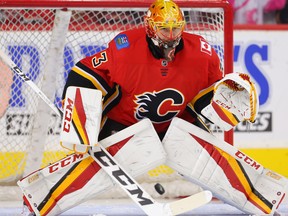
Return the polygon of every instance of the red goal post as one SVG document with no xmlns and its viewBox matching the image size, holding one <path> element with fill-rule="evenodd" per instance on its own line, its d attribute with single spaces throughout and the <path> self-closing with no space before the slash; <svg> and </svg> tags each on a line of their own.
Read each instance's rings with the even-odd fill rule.
<svg viewBox="0 0 288 216">
<path fill-rule="evenodd" d="M 88 0 L 41 0 L 37 1 L 27 0 L 10 0 L 0 3 L 0 49 L 9 55 L 14 62 L 30 77 L 55 104 L 59 107 L 62 90 L 69 71 L 78 60 L 105 48 L 110 40 L 121 30 L 136 28 L 143 26 L 143 17 L 152 1 L 116 0 L 112 1 Z M 0 104 L 0 109 L 4 112 L 0 118 L 0 186 L 13 185 L 24 175 L 59 159 L 70 153 L 64 151 L 59 144 L 60 120 L 40 98 L 18 77 L 14 75 L 0 62 L 1 83 L 5 83 L 5 88 L 1 88 L 1 97 L 9 99 L 9 103 Z M 185 31 L 200 34 L 214 46 L 220 58 L 224 73 L 229 73 L 233 71 L 233 14 L 232 9 L 226 0 L 189 0 L 185 1 L 176 1 L 183 11 L 187 23 Z M 143 178 L 143 183 L 162 181 L 172 182 L 174 186 L 179 179 L 172 169 L 164 165 L 148 173 Z M 233 131 L 225 133 L 225 140 L 231 143 L 233 142 Z M 173 190 L 171 197 L 186 194 Z"/>
</svg>

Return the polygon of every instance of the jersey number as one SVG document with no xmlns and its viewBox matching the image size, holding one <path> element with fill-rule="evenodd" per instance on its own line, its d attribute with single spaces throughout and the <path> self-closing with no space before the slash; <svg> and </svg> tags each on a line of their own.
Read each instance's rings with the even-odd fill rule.
<svg viewBox="0 0 288 216">
<path fill-rule="evenodd" d="M 97 67 L 108 60 L 107 57 L 106 51 L 103 52 L 99 54 L 101 55 L 100 57 L 96 56 L 92 59 L 92 64 L 95 69 Z"/>
</svg>

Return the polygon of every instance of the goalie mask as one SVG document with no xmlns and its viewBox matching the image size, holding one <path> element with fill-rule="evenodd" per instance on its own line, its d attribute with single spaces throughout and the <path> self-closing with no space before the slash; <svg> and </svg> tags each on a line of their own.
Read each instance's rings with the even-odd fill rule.
<svg viewBox="0 0 288 216">
<path fill-rule="evenodd" d="M 174 57 L 175 48 L 179 43 L 184 29 L 185 23 L 184 18 L 182 12 L 176 3 L 170 0 L 156 0 L 150 7 L 145 18 L 145 24 L 147 36 L 151 38 L 154 44 L 162 49 L 163 49 L 164 55 L 167 60 L 172 60 Z"/>
</svg>

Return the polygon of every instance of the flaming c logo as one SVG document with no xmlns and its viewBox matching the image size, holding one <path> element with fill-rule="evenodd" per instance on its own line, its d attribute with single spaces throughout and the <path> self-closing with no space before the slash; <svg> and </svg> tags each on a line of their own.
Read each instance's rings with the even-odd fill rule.
<svg viewBox="0 0 288 216">
<path fill-rule="evenodd" d="M 168 121 L 175 117 L 179 113 L 184 102 L 184 96 L 178 91 L 174 89 L 165 89 L 158 92 L 146 92 L 140 95 L 137 95 L 135 101 L 136 105 L 135 112 L 135 118 L 139 120 L 145 118 L 149 118 L 152 122 L 157 123 Z"/>
</svg>

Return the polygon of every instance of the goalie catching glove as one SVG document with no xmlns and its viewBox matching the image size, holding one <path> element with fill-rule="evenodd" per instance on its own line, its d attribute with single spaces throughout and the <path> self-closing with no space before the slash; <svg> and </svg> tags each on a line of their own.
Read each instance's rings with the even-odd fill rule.
<svg viewBox="0 0 288 216">
<path fill-rule="evenodd" d="M 256 116 L 258 112 L 258 96 L 256 91 L 255 84 L 250 80 L 250 76 L 248 74 L 240 73 L 229 73 L 221 80 L 214 85 L 214 94 L 210 104 L 201 110 L 201 114 L 209 120 L 218 126 L 226 131 L 230 130 L 239 123 L 244 121 L 255 122 Z"/>
</svg>

